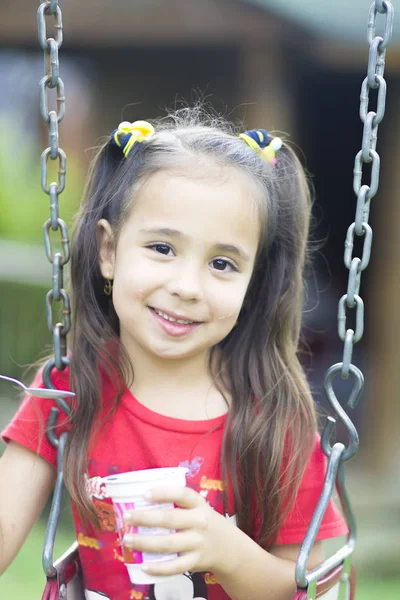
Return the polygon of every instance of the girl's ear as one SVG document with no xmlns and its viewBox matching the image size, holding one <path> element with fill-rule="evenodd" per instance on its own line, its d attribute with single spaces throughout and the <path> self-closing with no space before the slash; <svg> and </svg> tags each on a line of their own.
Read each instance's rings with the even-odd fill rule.
<svg viewBox="0 0 400 600">
<path fill-rule="evenodd" d="M 102 219 L 97 222 L 97 239 L 99 251 L 99 263 L 100 271 L 103 277 L 110 280 L 114 279 L 114 265 L 115 257 L 114 236 L 112 228 L 109 222 L 106 219 Z"/>
</svg>

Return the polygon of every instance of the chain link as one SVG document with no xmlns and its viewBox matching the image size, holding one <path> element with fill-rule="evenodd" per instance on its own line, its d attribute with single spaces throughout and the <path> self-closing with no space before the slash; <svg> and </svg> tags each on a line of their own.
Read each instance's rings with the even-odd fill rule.
<svg viewBox="0 0 400 600">
<path fill-rule="evenodd" d="M 377 13 L 384 14 L 386 15 L 384 32 L 384 37 L 379 49 L 381 53 L 386 49 L 391 39 L 393 26 L 394 14 L 394 9 L 390 0 L 375 0 L 375 2 L 371 5 L 368 19 L 367 34 L 367 39 L 370 47 L 376 37 L 376 23 Z M 384 62 L 384 56 L 383 58 L 383 64 Z"/>
<path fill-rule="evenodd" d="M 54 38 L 47 38 L 46 16 L 53 16 L 54 26 L 56 34 L 56 43 L 59 49 L 61 47 L 63 39 L 62 15 L 61 10 L 58 5 L 58 0 L 44 0 L 38 9 L 37 17 L 38 19 L 38 34 L 39 42 L 43 50 L 47 53 L 49 44 L 49 40 L 54 40 Z"/>
</svg>

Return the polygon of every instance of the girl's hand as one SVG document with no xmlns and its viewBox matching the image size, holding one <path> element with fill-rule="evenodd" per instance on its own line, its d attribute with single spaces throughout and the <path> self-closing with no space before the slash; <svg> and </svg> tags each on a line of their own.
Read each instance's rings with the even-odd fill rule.
<svg viewBox="0 0 400 600">
<path fill-rule="evenodd" d="M 168 575 L 181 574 L 187 571 L 198 572 L 217 570 L 226 558 L 226 551 L 236 528 L 229 520 L 211 508 L 200 494 L 188 487 L 181 488 L 167 487 L 161 487 L 151 490 L 151 497 L 146 497 L 146 501 L 159 503 L 168 502 L 175 503 L 179 508 L 168 509 L 132 510 L 125 513 L 125 522 L 129 525 L 175 529 L 176 533 L 163 535 L 149 536 L 127 533 L 124 537 L 124 545 L 135 550 L 153 553 L 179 553 L 178 558 L 159 563 L 147 563 L 141 567 L 148 573 L 155 575 Z"/>
</svg>

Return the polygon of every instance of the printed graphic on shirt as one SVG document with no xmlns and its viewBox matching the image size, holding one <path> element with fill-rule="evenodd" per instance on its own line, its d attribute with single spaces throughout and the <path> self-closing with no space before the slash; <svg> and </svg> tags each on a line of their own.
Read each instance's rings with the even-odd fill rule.
<svg viewBox="0 0 400 600">
<path fill-rule="evenodd" d="M 97 592 L 92 590 L 85 589 L 85 600 L 111 600 L 109 597 L 101 592 Z"/>
<path fill-rule="evenodd" d="M 149 600 L 208 600 L 207 585 L 201 573 L 187 573 L 152 585 L 149 591 Z"/>
<path fill-rule="evenodd" d="M 207 572 L 205 579 L 202 573 L 187 573 L 175 577 L 152 585 L 140 586 L 145 591 L 132 590 L 130 594 L 132 600 L 208 600 L 207 587 L 207 583 L 211 583 L 212 576 Z M 106 594 L 85 588 L 85 600 L 111 600 Z"/>
<path fill-rule="evenodd" d="M 99 550 L 102 546 L 101 542 L 98 539 L 84 535 L 84 533 L 80 532 L 79 531 L 77 538 L 78 544 L 81 546 Z"/>
<path fill-rule="evenodd" d="M 190 461 L 187 460 L 180 463 L 179 466 L 182 467 L 188 468 L 188 472 L 186 475 L 187 477 L 192 478 L 196 476 L 204 463 L 204 458 L 202 457 L 196 456 Z"/>
<path fill-rule="evenodd" d="M 200 456 L 195 456 L 190 460 L 186 460 L 179 463 L 179 466 L 188 468 L 187 479 L 187 485 L 191 487 L 201 495 L 213 509 L 221 513 L 223 512 L 223 492 L 224 488 L 223 483 L 220 479 L 216 479 L 210 478 L 205 475 L 201 476 L 200 481 L 192 481 L 199 475 L 200 471 L 204 464 L 204 458 Z"/>
</svg>

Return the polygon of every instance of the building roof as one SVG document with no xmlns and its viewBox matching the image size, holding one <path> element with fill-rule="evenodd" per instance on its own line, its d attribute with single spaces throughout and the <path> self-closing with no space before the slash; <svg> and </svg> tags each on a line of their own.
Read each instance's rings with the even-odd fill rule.
<svg viewBox="0 0 400 600">
<path fill-rule="evenodd" d="M 163 46 L 228 45 L 268 40 L 270 44 L 296 28 L 286 21 L 240 0 L 84 0 L 63 0 L 60 4 L 66 44 L 81 48 L 89 46 L 106 47 L 138 46 L 157 47 Z M 2 46 L 38 47 L 36 17 L 37 8 L 32 6 L 32 0 L 1 0 L 0 37 Z M 50 18 L 45 21 L 49 34 L 53 36 L 53 25 Z"/>
<path fill-rule="evenodd" d="M 269 12 L 284 18 L 309 30 L 315 34 L 356 46 L 367 44 L 366 36 L 368 15 L 372 0 L 252 0 L 243 0 L 249 3 L 265 9 Z M 393 30 L 392 44 L 400 46 L 400 27 L 396 27 L 397 16 L 395 11 L 395 24 Z M 382 36 L 385 19 L 383 15 L 377 15 L 377 34 Z"/>
</svg>

